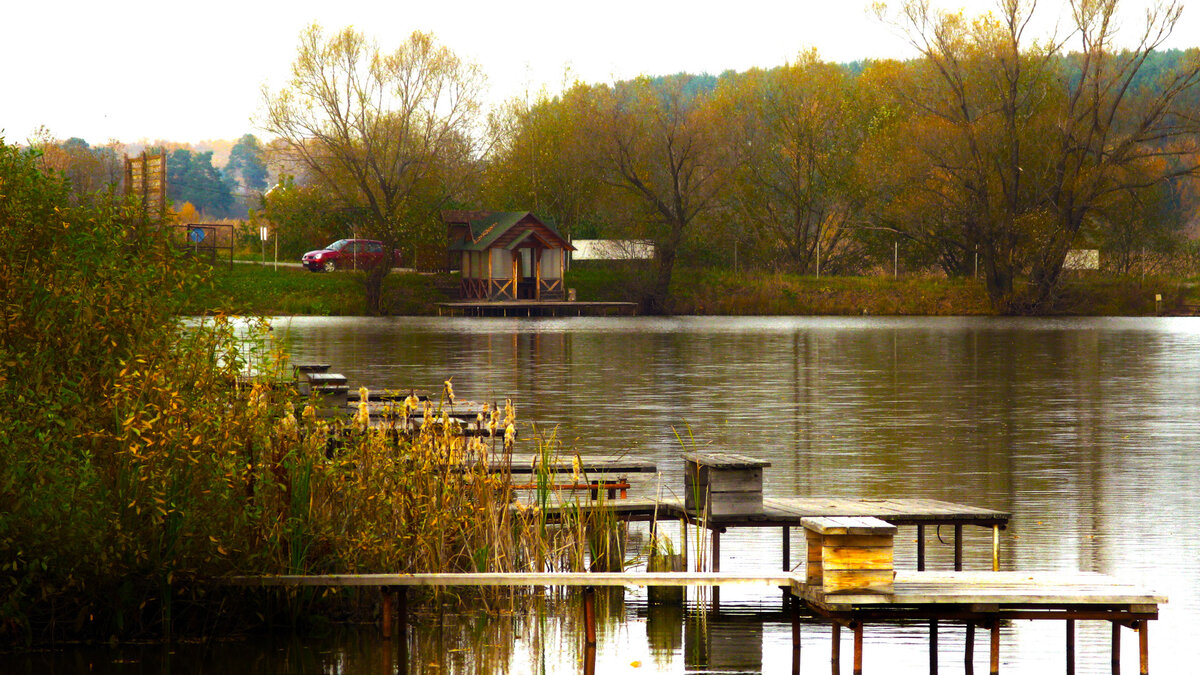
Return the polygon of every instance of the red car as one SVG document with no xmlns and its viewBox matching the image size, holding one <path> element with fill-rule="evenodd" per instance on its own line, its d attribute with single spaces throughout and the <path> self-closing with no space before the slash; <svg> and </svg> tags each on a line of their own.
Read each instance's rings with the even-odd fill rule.
<svg viewBox="0 0 1200 675">
<path fill-rule="evenodd" d="M 386 249 L 382 241 L 362 239 L 341 239 L 329 245 L 323 249 L 311 251 L 304 254 L 301 261 L 304 268 L 314 272 L 322 271 L 331 272 L 340 269 L 371 269 L 384 259 Z M 398 251 L 392 250 L 393 266 L 399 266 L 400 256 Z"/>
</svg>

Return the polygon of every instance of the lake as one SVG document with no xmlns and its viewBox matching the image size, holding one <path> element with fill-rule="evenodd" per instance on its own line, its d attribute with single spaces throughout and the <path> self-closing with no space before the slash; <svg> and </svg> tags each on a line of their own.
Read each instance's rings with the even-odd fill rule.
<svg viewBox="0 0 1200 675">
<path fill-rule="evenodd" d="M 1191 672 L 1200 661 L 1200 585 L 1200 320 L 1187 318 L 1021 319 L 991 318 L 628 318 L 551 319 L 369 318 L 280 318 L 273 325 L 296 362 L 327 362 L 357 385 L 437 390 L 450 377 L 460 398 L 485 401 L 513 399 L 521 422 L 550 430 L 581 455 L 630 455 L 658 462 L 663 493 L 682 492 L 682 451 L 697 449 L 729 451 L 769 460 L 764 490 L 770 496 L 927 497 L 1004 510 L 1014 515 L 1001 543 L 1003 569 L 1097 571 L 1147 585 L 1171 598 L 1149 630 L 1154 672 Z M 665 617 L 649 610 L 639 592 L 608 600 L 597 656 L 597 672 L 780 672 L 790 664 L 790 626 L 779 613 L 780 594 L 725 590 L 720 617 Z M 505 631 L 472 643 L 461 638 L 480 617 L 461 616 L 436 623 L 439 631 L 418 627 L 414 649 L 437 665 L 423 672 L 580 672 L 576 616 L 569 597 L 536 619 L 504 617 Z M 1063 673 L 1064 623 L 1017 621 L 1002 628 L 1002 671 L 1024 673 Z M 867 626 L 866 673 L 927 673 L 925 626 Z M 733 531 L 722 538 L 722 570 L 773 571 L 779 564 L 780 533 L 773 530 Z M 321 672 L 364 672 L 335 664 L 380 663 L 379 644 L 360 636 L 320 643 L 315 658 Z M 1109 624 L 1081 621 L 1077 632 L 1078 673 L 1109 673 Z M 802 673 L 827 673 L 830 628 L 815 622 L 804 624 Z M 941 672 L 962 673 L 963 627 L 942 625 Z M 966 569 L 990 569 L 990 531 L 967 527 Z M 952 567 L 952 532 L 930 533 L 930 569 Z M 914 531 L 901 529 L 896 566 L 915 569 Z M 1128 630 L 1123 641 L 1125 669 L 1135 673 L 1137 639 Z M 981 632 L 976 641 L 976 672 L 987 672 L 987 637 Z M 525 425 L 520 443 L 528 443 L 534 432 Z"/>
</svg>

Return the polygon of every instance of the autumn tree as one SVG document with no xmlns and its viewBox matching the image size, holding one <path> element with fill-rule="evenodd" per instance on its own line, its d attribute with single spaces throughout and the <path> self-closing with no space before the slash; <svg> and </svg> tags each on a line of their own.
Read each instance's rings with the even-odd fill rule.
<svg viewBox="0 0 1200 675">
<path fill-rule="evenodd" d="M 854 227 L 861 223 L 865 197 L 855 159 L 869 132 L 872 112 L 857 95 L 854 78 L 843 66 L 822 62 L 815 52 L 808 52 L 796 62 L 768 71 L 751 71 L 734 78 L 724 92 L 722 115 L 736 139 L 735 146 L 741 155 L 726 201 L 732 218 L 748 225 L 764 249 L 781 253 L 783 266 L 804 274 L 819 269 L 853 269 L 860 263 L 861 255 L 854 236 Z"/>
<path fill-rule="evenodd" d="M 686 236 L 695 226 L 714 211 L 734 164 L 724 128 L 714 114 L 713 95 L 705 90 L 687 90 L 688 75 L 654 81 L 646 77 L 597 91 L 596 110 L 586 131 L 596 150 L 595 170 L 599 180 L 625 198 L 630 219 L 656 247 L 656 269 L 651 283 L 641 302 L 646 313 L 668 312 L 670 285 L 678 254 Z"/>
<path fill-rule="evenodd" d="M 942 213 L 952 215 L 962 250 L 977 250 L 992 303 L 1006 311 L 1038 311 L 1051 301 L 1067 254 L 1088 222 L 1120 195 L 1197 169 L 1179 162 L 1153 169 L 1154 157 L 1181 155 L 1183 138 L 1195 133 L 1195 117 L 1178 105 L 1197 84 L 1200 65 L 1195 56 L 1148 87 L 1135 87 L 1142 66 L 1171 32 L 1179 16 L 1179 4 L 1157 5 L 1148 13 L 1140 41 L 1130 50 L 1116 44 L 1116 0 L 1071 0 L 1070 6 L 1079 53 L 1065 55 L 1065 41 L 1031 41 L 1026 34 L 1034 6 L 1021 0 L 1000 0 L 996 14 L 969 21 L 961 14 L 935 13 L 925 0 L 913 0 L 901 6 L 899 23 L 922 56 L 899 86 L 912 109 L 913 140 L 920 144 L 921 160 L 910 173 L 919 190 L 943 205 Z M 1027 289 L 1016 288 L 1019 277 L 1031 281 Z"/>
<path fill-rule="evenodd" d="M 564 235 L 571 237 L 595 230 L 600 198 L 594 169 L 595 154 L 587 132 L 590 127 L 589 116 L 594 112 L 597 87 L 577 83 L 558 96 L 541 95 L 532 103 L 525 100 L 512 100 L 490 117 L 490 128 L 494 139 L 483 181 L 484 202 L 506 210 L 531 210 L 554 221 Z"/>
<path fill-rule="evenodd" d="M 1058 283 L 1067 253 L 1086 224 L 1112 202 L 1200 170 L 1193 154 L 1200 124 L 1193 107 L 1186 104 L 1200 86 L 1200 50 L 1192 49 L 1182 63 L 1141 88 L 1137 85 L 1142 68 L 1173 31 L 1183 10 L 1181 2 L 1157 3 L 1149 9 L 1136 46 L 1123 50 L 1118 43 L 1118 0 L 1070 0 L 1079 52 L 1068 61 L 1066 102 L 1057 115 L 1052 145 L 1053 159 L 1045 198 L 1051 216 L 1049 230 L 1033 261 L 1030 276 L 1033 287 L 1029 303 L 1036 308 L 1048 302 Z"/>
<path fill-rule="evenodd" d="M 393 51 L 385 51 L 350 27 L 328 37 L 316 24 L 303 32 L 288 86 L 277 92 L 264 91 L 265 109 L 261 125 L 281 140 L 291 161 L 302 165 L 311 179 L 345 209 L 354 211 L 360 219 L 360 231 L 393 247 L 414 247 L 442 206 L 461 190 L 475 164 L 483 73 L 477 66 L 462 60 L 428 34 L 415 32 Z M 366 278 L 366 300 L 371 312 L 382 312 L 382 282 L 391 265 L 383 264 L 370 271 Z"/>
</svg>

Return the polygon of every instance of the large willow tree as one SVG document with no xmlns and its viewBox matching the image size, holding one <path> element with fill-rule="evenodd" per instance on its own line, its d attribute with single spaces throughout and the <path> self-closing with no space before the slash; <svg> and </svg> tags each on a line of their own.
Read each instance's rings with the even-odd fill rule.
<svg viewBox="0 0 1200 675">
<path fill-rule="evenodd" d="M 909 77 L 896 82 L 911 112 L 909 140 L 921 149 L 909 169 L 912 190 L 935 195 L 942 213 L 954 215 L 960 247 L 977 251 L 992 302 L 1004 311 L 1038 311 L 1052 300 L 1069 249 L 1075 246 L 1082 229 L 1133 190 L 1144 189 L 1198 170 L 1188 142 L 1200 130 L 1194 113 L 1180 105 L 1200 81 L 1200 59 L 1194 49 L 1177 69 L 1149 82 L 1142 69 L 1175 28 L 1182 8 L 1178 2 L 1153 5 L 1131 47 L 1119 43 L 1118 0 L 1069 0 L 1072 30 L 1066 38 L 1034 41 L 1026 34 L 1036 2 L 1000 0 L 996 13 L 970 21 L 960 14 L 934 12 L 927 0 L 911 0 L 902 6 L 897 22 L 924 58 L 912 62 Z"/>
<path fill-rule="evenodd" d="M 292 164 L 360 221 L 359 233 L 383 240 L 387 245 L 407 250 L 418 243 L 441 207 L 462 189 L 475 155 L 484 76 L 477 65 L 462 60 L 428 34 L 415 32 L 394 51 L 387 52 L 350 27 L 328 37 L 317 24 L 303 31 L 289 84 L 279 92 L 264 91 L 265 109 L 262 128 L 279 137 Z M 372 312 L 382 312 L 381 282 L 388 271 L 388 264 L 375 267 L 367 276 L 367 303 Z"/>
</svg>

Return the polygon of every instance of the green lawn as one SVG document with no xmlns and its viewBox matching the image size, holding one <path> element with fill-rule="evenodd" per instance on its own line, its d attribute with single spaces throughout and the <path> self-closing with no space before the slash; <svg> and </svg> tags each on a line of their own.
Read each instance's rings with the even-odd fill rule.
<svg viewBox="0 0 1200 675">
<path fill-rule="evenodd" d="M 364 274 L 359 272 L 313 273 L 297 267 L 274 267 L 237 263 L 230 269 L 228 265 L 216 265 L 209 273 L 210 285 L 191 300 L 189 307 L 191 313 L 219 313 L 246 315 L 363 315 L 367 313 L 365 307 Z M 438 290 L 434 276 L 405 272 L 392 272 L 384 281 L 384 297 L 388 313 L 395 315 L 423 315 L 436 313 L 436 303 L 448 300 L 447 296 Z"/>
</svg>

